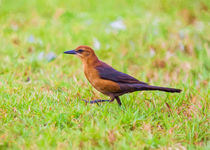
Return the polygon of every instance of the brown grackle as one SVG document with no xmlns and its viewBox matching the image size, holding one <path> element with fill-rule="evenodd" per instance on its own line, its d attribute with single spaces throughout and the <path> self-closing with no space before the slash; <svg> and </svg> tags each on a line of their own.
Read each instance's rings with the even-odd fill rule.
<svg viewBox="0 0 210 150">
<path fill-rule="evenodd" d="M 107 102 L 112 102 L 116 99 L 119 105 L 121 105 L 121 102 L 119 96 L 123 95 L 124 94 L 133 92 L 137 91 L 156 90 L 167 92 L 175 92 L 179 93 L 182 91 L 179 89 L 165 87 L 153 86 L 146 83 L 138 80 L 131 76 L 124 73 L 118 71 L 114 69 L 110 66 L 103 62 L 99 60 L 95 53 L 93 49 L 87 46 L 80 46 L 76 48 L 76 49 L 63 52 L 66 54 L 73 54 L 77 56 L 82 60 L 85 76 L 95 89 L 111 98 L 111 100 L 98 100 L 88 101 L 84 100 L 85 102 L 90 103 Z"/>
</svg>

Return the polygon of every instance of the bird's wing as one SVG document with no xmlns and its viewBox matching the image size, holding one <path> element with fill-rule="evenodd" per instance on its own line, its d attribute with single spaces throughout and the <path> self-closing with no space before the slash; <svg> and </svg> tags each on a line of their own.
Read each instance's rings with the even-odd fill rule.
<svg viewBox="0 0 210 150">
<path fill-rule="evenodd" d="M 124 73 L 118 71 L 114 69 L 110 66 L 102 62 L 101 63 L 98 67 L 97 65 L 96 68 L 99 73 L 100 78 L 113 81 L 119 83 L 137 84 L 146 84 L 148 83 L 142 82 L 140 81 L 131 76 Z"/>
</svg>

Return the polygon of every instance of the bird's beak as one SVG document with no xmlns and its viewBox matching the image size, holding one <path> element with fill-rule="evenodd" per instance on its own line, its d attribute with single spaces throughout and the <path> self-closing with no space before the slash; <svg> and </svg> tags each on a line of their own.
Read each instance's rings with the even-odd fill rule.
<svg viewBox="0 0 210 150">
<path fill-rule="evenodd" d="M 75 50 L 70 50 L 68 51 L 63 52 L 66 54 L 77 54 Z"/>
</svg>

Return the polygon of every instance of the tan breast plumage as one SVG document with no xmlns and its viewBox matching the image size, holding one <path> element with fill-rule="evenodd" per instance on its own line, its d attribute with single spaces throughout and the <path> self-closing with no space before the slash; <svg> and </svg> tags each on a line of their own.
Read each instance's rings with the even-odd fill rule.
<svg viewBox="0 0 210 150">
<path fill-rule="evenodd" d="M 109 95 L 110 97 L 110 93 L 116 92 L 120 91 L 120 88 L 118 84 L 112 81 L 108 80 L 101 79 L 97 70 L 93 67 L 85 66 L 84 68 L 84 72 L 86 77 L 90 83 L 91 83 L 94 88 L 100 92 L 101 92 L 106 95 Z"/>
</svg>

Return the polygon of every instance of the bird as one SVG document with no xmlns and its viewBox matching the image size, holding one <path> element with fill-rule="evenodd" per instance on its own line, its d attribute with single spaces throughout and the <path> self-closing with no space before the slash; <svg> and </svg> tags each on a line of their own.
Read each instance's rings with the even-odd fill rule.
<svg viewBox="0 0 210 150">
<path fill-rule="evenodd" d="M 156 86 L 150 85 L 147 83 L 140 81 L 137 79 L 129 75 L 122 72 L 116 70 L 109 65 L 99 59 L 96 55 L 94 51 L 91 47 L 85 45 L 81 45 L 76 48 L 77 49 L 70 50 L 63 52 L 66 54 L 70 54 L 75 55 L 80 58 L 81 62 L 82 61 L 84 73 L 87 79 L 94 88 L 101 93 L 110 97 L 110 100 L 105 100 L 99 99 L 90 101 L 86 100 L 82 100 L 87 103 L 91 103 L 91 104 L 103 102 L 113 102 L 115 99 L 120 106 L 122 105 L 121 101 L 119 97 L 124 94 L 131 93 L 137 91 L 142 91 L 155 90 L 174 93 L 180 93 L 181 89 L 172 88 Z"/>
</svg>

